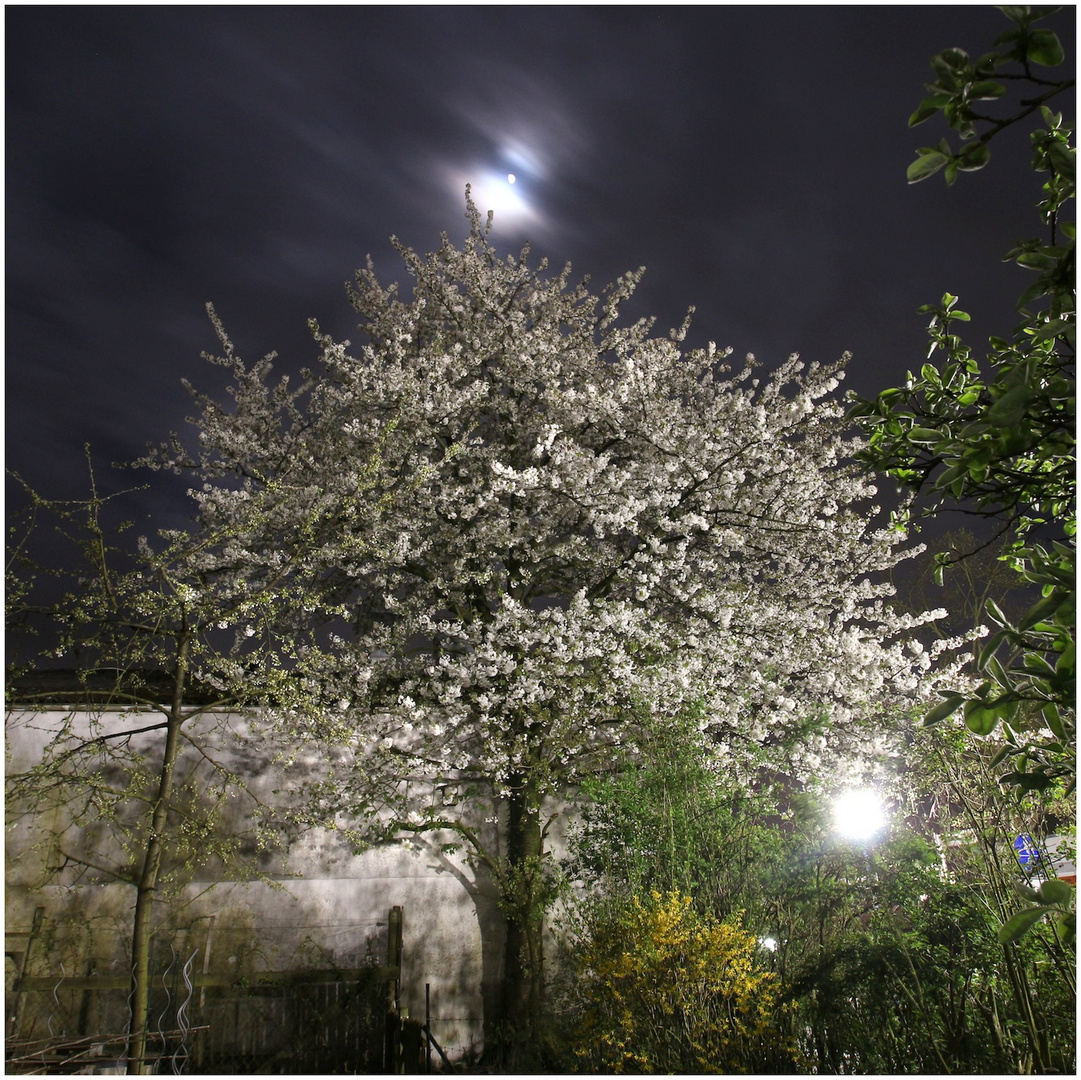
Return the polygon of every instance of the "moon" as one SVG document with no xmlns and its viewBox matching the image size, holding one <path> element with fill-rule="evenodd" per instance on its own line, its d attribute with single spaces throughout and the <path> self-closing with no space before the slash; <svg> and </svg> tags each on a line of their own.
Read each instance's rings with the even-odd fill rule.
<svg viewBox="0 0 1081 1080">
<path fill-rule="evenodd" d="M 501 236 L 522 235 L 525 230 L 532 232 L 544 227 L 542 216 L 533 199 L 536 171 L 529 168 L 528 162 L 520 163 L 514 155 L 502 154 L 503 160 L 486 164 L 477 162 L 466 170 L 449 165 L 444 171 L 449 191 L 454 192 L 455 201 L 460 200 L 462 188 L 469 184 L 472 200 L 483 218 L 492 210 L 495 215 L 495 227 Z"/>
</svg>

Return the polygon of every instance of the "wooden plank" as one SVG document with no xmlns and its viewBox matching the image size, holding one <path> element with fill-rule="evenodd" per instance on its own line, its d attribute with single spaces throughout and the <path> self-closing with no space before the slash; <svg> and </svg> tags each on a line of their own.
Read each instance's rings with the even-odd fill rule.
<svg viewBox="0 0 1081 1080">
<path fill-rule="evenodd" d="M 234 976 L 208 973 L 195 973 L 191 980 L 195 988 L 210 987 L 236 988 L 252 992 L 299 985 L 351 982 L 374 975 L 377 979 L 394 981 L 400 978 L 399 967 L 381 966 L 349 969 L 313 970 L 298 969 L 276 972 L 262 972 L 246 979 L 239 979 Z M 13 992 L 65 990 L 122 990 L 130 988 L 130 976 L 96 974 L 91 976 L 25 976 L 15 982 Z"/>
</svg>

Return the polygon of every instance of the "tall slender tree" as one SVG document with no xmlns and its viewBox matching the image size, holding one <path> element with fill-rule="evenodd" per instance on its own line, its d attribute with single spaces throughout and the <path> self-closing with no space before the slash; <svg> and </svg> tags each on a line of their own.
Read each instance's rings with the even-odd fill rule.
<svg viewBox="0 0 1081 1080">
<path fill-rule="evenodd" d="M 271 706 L 289 723 L 261 727 L 264 736 L 277 735 L 283 761 L 306 737 L 333 737 L 338 708 L 327 708 L 325 684 L 314 675 L 325 641 L 320 631 L 342 615 L 339 564 L 351 554 L 370 553 L 380 515 L 398 480 L 380 475 L 377 452 L 354 455 L 331 483 L 313 475 L 308 443 L 335 414 L 332 385 L 270 380 L 270 357 L 248 369 L 214 318 L 234 381 L 228 426 L 202 429 L 198 453 L 169 456 L 170 465 L 193 476 L 194 525 L 127 542 L 132 530 L 108 524 L 114 499 L 99 495 L 91 473 L 91 497 L 64 503 L 45 499 L 25 485 L 25 514 L 13 519 L 8 561 L 8 623 L 18 644 L 8 653 L 15 670 L 58 661 L 76 669 L 76 710 L 54 715 L 41 761 L 7 776 L 9 801 L 38 832 L 61 815 L 59 831 L 46 839 L 63 878 L 77 872 L 133 887 L 129 1072 L 147 1073 L 147 1019 L 154 910 L 169 890 L 215 856 L 244 870 L 243 853 L 265 828 L 277 824 L 251 799 L 246 834 L 224 833 L 219 808 L 244 788 L 244 779 L 228 765 L 228 748 L 238 714 L 259 725 Z M 56 687 L 33 680 L 9 685 L 9 726 L 56 700 Z M 56 565 L 38 563 L 40 530 L 53 524 L 68 547 L 50 545 Z M 326 538 L 333 537 L 334 560 L 327 560 Z M 152 454 L 143 463 L 161 466 L 161 455 Z M 229 814 L 224 827 L 236 827 L 236 814 Z"/>
</svg>

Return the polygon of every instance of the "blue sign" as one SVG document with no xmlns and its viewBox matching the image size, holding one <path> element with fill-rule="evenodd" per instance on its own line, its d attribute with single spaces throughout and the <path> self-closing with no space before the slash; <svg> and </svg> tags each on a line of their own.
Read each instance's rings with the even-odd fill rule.
<svg viewBox="0 0 1081 1080">
<path fill-rule="evenodd" d="M 1030 835 L 1021 834 L 1015 840 L 1013 844 L 1019 866 L 1028 867 L 1040 861 L 1040 854 L 1036 844 Z"/>
</svg>

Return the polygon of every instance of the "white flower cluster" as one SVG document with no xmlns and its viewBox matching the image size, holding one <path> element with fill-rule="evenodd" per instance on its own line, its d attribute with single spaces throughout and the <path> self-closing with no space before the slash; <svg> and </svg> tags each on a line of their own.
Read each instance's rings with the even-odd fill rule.
<svg viewBox="0 0 1081 1080">
<path fill-rule="evenodd" d="M 682 351 L 682 331 L 654 338 L 648 321 L 617 328 L 618 311 L 642 273 L 627 275 L 602 300 L 570 282 L 569 269 L 548 278 L 521 258 L 498 259 L 475 216 L 472 234 L 461 250 L 447 240 L 427 258 L 400 247 L 414 285 L 409 302 L 379 284 L 370 263 L 350 291 L 368 341 L 357 357 L 321 334 L 323 372 L 295 390 L 265 383 L 268 368 L 236 369 L 237 407 L 229 412 L 204 399 L 203 469 L 242 461 L 244 482 L 194 493 L 204 516 L 226 519 L 260 489 L 262 525 L 228 554 L 234 560 L 265 558 L 268 534 L 302 544 L 306 564 L 322 569 L 348 601 L 354 634 L 337 638 L 338 662 L 323 666 L 335 699 L 370 703 L 370 714 L 357 719 L 371 749 L 357 783 L 397 785 L 420 775 L 432 783 L 456 776 L 555 793 L 639 732 L 643 715 L 672 716 L 694 703 L 720 746 L 784 745 L 801 736 L 814 716 L 830 718 L 801 759 L 811 769 L 870 711 L 923 698 L 955 670 L 909 639 L 929 617 L 900 616 L 891 609 L 886 574 L 904 556 L 897 531 L 872 527 L 874 488 L 854 466 L 836 390 L 844 363 L 805 366 L 794 356 L 766 379 L 749 363 L 735 372 L 718 349 Z"/>
</svg>

